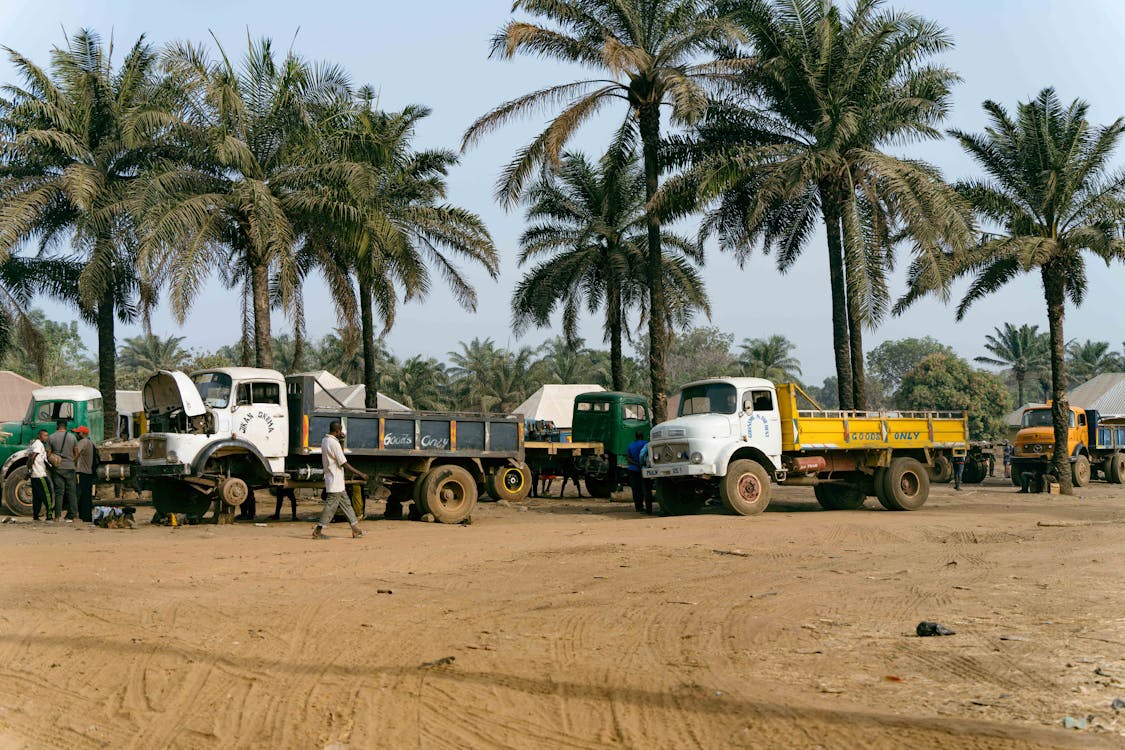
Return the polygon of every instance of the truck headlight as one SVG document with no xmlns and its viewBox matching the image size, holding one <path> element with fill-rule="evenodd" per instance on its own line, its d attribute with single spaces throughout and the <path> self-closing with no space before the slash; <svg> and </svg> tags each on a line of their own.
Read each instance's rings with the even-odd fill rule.
<svg viewBox="0 0 1125 750">
<path fill-rule="evenodd" d="M 691 464 L 701 464 L 703 461 L 703 455 L 699 452 L 693 452 L 690 457 Z"/>
<path fill-rule="evenodd" d="M 173 450 L 169 450 L 166 455 L 167 464 L 168 463 L 172 464 L 179 463 L 178 458 L 177 452 Z"/>
</svg>

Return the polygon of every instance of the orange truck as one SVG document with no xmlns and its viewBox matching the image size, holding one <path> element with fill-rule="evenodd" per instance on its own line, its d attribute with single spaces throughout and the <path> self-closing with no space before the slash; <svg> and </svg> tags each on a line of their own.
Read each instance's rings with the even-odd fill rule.
<svg viewBox="0 0 1125 750">
<path fill-rule="evenodd" d="M 1103 417 L 1095 410 L 1071 406 L 1068 433 L 1068 449 L 1073 485 L 1083 487 L 1100 473 L 1105 480 L 1112 483 L 1125 483 L 1125 417 Z M 1019 487 L 1023 473 L 1039 475 L 1050 473 L 1054 446 L 1052 409 L 1049 405 L 1026 409 L 1022 415 L 1021 428 L 1016 436 L 1012 460 L 1012 482 Z"/>
</svg>

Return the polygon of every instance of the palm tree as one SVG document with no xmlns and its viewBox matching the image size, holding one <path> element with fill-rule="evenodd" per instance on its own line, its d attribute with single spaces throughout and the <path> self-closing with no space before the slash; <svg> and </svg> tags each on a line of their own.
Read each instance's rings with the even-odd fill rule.
<svg viewBox="0 0 1125 750">
<path fill-rule="evenodd" d="M 1067 347 L 1067 353 L 1069 358 L 1067 366 L 1071 385 L 1079 385 L 1100 374 L 1114 372 L 1120 372 L 1125 366 L 1120 356 L 1115 352 L 1110 351 L 1110 344 L 1106 342 L 1087 340 L 1081 343 L 1072 340 Z"/>
<path fill-rule="evenodd" d="M 431 287 L 430 263 L 437 268 L 452 292 L 452 298 L 467 310 L 476 311 L 477 294 L 445 251 L 449 251 L 482 265 L 495 280 L 498 274 L 498 255 L 484 223 L 476 214 L 444 202 L 447 195 L 446 174 L 459 161 L 455 153 L 445 150 L 414 151 L 412 144 L 418 123 L 432 113 L 428 108 L 413 105 L 392 114 L 376 110 L 374 90 L 363 88 L 356 104 L 347 114 L 349 125 L 341 129 L 338 140 L 339 151 L 360 168 L 349 180 L 339 201 L 355 203 L 355 216 L 329 217 L 329 224 L 311 243 L 322 241 L 337 264 L 354 273 L 357 280 L 368 408 L 377 405 L 375 358 L 375 312 L 383 321 L 382 337 L 394 326 L 399 293 L 405 301 L 425 299 Z M 337 299 L 344 298 L 350 307 L 350 285 L 335 284 Z"/>
<path fill-rule="evenodd" d="M 449 395 L 449 375 L 444 364 L 432 358 L 426 358 L 416 355 L 395 366 L 391 384 L 385 387 L 386 392 L 401 403 L 413 409 L 426 410 L 440 410 L 450 408 Z"/>
<path fill-rule="evenodd" d="M 1029 375 L 1033 377 L 1049 368 L 1049 343 L 1047 334 L 1038 332 L 1038 326 L 1025 324 L 1017 328 L 1010 323 L 1005 323 L 1003 328 L 997 327 L 994 334 L 986 335 L 985 348 L 992 353 L 993 357 L 981 356 L 975 357 L 976 362 L 1006 369 L 1010 371 L 1017 386 L 1018 405 L 1022 407 L 1026 402 L 1024 398 L 1024 384 Z"/>
<path fill-rule="evenodd" d="M 730 3 L 755 52 L 754 62 L 739 79 L 733 94 L 711 108 L 698 134 L 673 144 L 670 159 L 691 165 L 688 172 L 665 185 L 669 210 L 686 201 L 687 209 L 719 199 L 704 227 L 704 235 L 714 233 L 743 263 L 756 244 L 776 252 L 779 271 L 788 271 L 809 241 L 819 218 L 826 228 L 835 361 L 841 408 L 864 408 L 866 399 L 861 329 L 874 326 L 889 308 L 886 277 L 894 262 L 894 244 L 905 237 L 913 246 L 918 271 L 939 284 L 948 274 L 940 253 L 948 244 L 958 247 L 968 240 L 970 224 L 961 203 L 934 167 L 917 160 L 896 157 L 885 150 L 904 141 L 941 137 L 935 126 L 948 111 L 951 84 L 958 79 L 951 70 L 926 63 L 926 58 L 952 45 L 945 30 L 916 15 L 884 9 L 882 0 L 858 0 L 847 15 L 834 3 L 799 0 L 742 0 Z"/>
<path fill-rule="evenodd" d="M 311 231 L 355 210 L 325 186 L 345 182 L 356 168 L 345 159 L 322 148 L 325 133 L 336 125 L 334 118 L 352 97 L 348 76 L 336 66 L 312 64 L 291 52 L 278 61 L 268 39 L 248 44 L 244 58 L 237 67 L 220 47 L 220 59 L 212 61 L 203 48 L 182 43 L 169 46 L 164 57 L 164 67 L 175 84 L 188 92 L 177 133 L 183 146 L 150 183 L 138 206 L 144 217 L 142 260 L 170 282 L 172 311 L 182 320 L 204 281 L 217 269 L 227 269 L 228 284 L 246 287 L 252 312 L 254 357 L 257 367 L 272 367 L 270 308 L 271 284 L 284 308 L 292 310 L 301 276 L 297 253 Z"/>
<path fill-rule="evenodd" d="M 627 331 L 627 313 L 632 306 L 647 306 L 645 296 L 647 228 L 645 214 L 645 175 L 633 155 L 610 151 L 594 166 L 580 153 L 564 153 L 558 174 L 546 171 L 527 193 L 529 227 L 521 237 L 520 266 L 537 257 L 548 256 L 525 275 L 513 294 L 513 331 L 520 336 L 528 326 L 549 327 L 554 310 L 562 308 L 563 333 L 572 344 L 578 340 L 577 325 L 582 307 L 592 312 L 605 306 L 604 338 L 610 342 L 611 374 L 614 391 L 624 389 L 622 338 Z M 665 268 L 663 282 L 671 309 L 689 316 L 698 307 L 710 312 L 703 283 L 693 264 L 702 263 L 702 250 L 676 234 L 661 232 Z"/>
<path fill-rule="evenodd" d="M 118 361 L 121 366 L 151 373 L 160 370 L 180 370 L 192 355 L 182 346 L 185 336 L 170 336 L 165 338 L 152 334 L 126 338 L 118 353 Z"/>
<path fill-rule="evenodd" d="M 571 384 L 596 383 L 605 380 L 604 362 L 599 364 L 593 356 L 593 352 L 584 346 L 582 339 L 576 339 L 573 343 L 561 335 L 545 341 L 536 352 L 539 357 L 536 361 L 533 369 L 536 383 L 552 383 Z M 618 386 L 613 386 L 613 390 L 618 390 Z"/>
<path fill-rule="evenodd" d="M 136 226 L 129 199 L 161 149 L 158 137 L 166 133 L 175 90 L 160 82 L 154 50 L 140 38 L 128 52 L 116 72 L 113 68 L 112 51 L 95 31 L 82 29 L 67 40 L 66 48 L 54 48 L 48 70 L 10 48 L 5 49 L 23 84 L 5 86 L 0 101 L 0 257 L 5 257 L 23 242 L 37 242 L 41 255 L 68 241 L 80 266 L 74 299 L 85 317 L 95 323 L 98 337 L 98 382 L 107 424 L 116 421 L 115 321 L 129 322 L 138 312 L 132 304 L 145 279 L 136 271 Z"/>
<path fill-rule="evenodd" d="M 983 106 L 991 123 L 982 135 L 953 130 L 952 134 L 987 174 L 987 178 L 966 181 L 957 185 L 982 220 L 999 227 L 999 233 L 983 235 L 979 244 L 960 258 L 958 273 L 975 277 L 956 312 L 959 321 L 971 305 L 1023 273 L 1038 272 L 1044 291 L 1049 326 L 1055 471 L 1063 494 L 1072 494 L 1067 438 L 1069 418 L 1064 327 L 1066 299 L 1075 305 L 1082 303 L 1086 289 L 1085 250 L 1104 261 L 1125 260 L 1125 245 L 1119 235 L 1125 174 L 1109 171 L 1109 160 L 1125 129 L 1125 119 L 1119 118 L 1106 127 L 1095 127 L 1087 121 L 1088 104 L 1078 100 L 1065 107 L 1053 89 L 1047 87 L 1033 101 L 1018 104 L 1015 119 L 999 104 L 987 100 Z M 915 290 L 926 291 L 926 285 L 915 280 Z"/>
<path fill-rule="evenodd" d="M 462 149 L 470 147 L 484 135 L 517 118 L 565 103 L 534 142 L 519 151 L 500 178 L 496 195 L 507 207 L 516 204 L 537 168 L 544 164 L 559 166 L 561 153 L 579 127 L 616 99 L 628 104 L 628 116 L 618 135 L 619 142 L 631 142 L 639 133 L 645 176 L 646 202 L 657 193 L 661 168 L 659 152 L 662 106 L 669 106 L 673 123 L 684 124 L 696 121 L 707 108 L 707 88 L 743 65 L 743 61 L 705 59 L 718 48 L 739 38 L 736 27 L 716 10 L 714 2 L 694 0 L 516 0 L 512 8 L 543 20 L 544 25 L 512 19 L 492 39 L 492 54 L 509 60 L 518 52 L 584 65 L 602 76 L 551 86 L 504 103 L 474 122 L 463 136 Z M 649 317 L 649 363 L 654 421 L 666 419 L 665 356 L 667 341 L 661 219 L 650 210 L 646 214 L 648 307 L 657 313 Z"/>
<path fill-rule="evenodd" d="M 763 378 L 777 382 L 791 382 L 798 381 L 802 373 L 799 360 L 791 355 L 795 345 L 784 335 L 773 335 L 768 338 L 754 339 L 745 339 L 741 346 L 742 353 L 739 362 L 744 375 Z"/>
</svg>

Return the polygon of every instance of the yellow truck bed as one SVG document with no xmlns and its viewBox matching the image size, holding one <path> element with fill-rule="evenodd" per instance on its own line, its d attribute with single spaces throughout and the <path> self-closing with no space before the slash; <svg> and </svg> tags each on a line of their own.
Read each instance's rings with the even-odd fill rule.
<svg viewBox="0 0 1125 750">
<path fill-rule="evenodd" d="M 966 415 L 961 412 L 870 412 L 798 410 L 798 395 L 815 406 L 815 402 L 795 384 L 785 383 L 776 385 L 780 413 L 783 451 L 798 451 L 943 448 L 968 449 L 968 424 Z"/>
</svg>

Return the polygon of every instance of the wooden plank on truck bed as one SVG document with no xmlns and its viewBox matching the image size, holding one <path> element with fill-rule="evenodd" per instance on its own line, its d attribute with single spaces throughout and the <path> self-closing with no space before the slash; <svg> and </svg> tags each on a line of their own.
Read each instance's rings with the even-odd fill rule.
<svg viewBox="0 0 1125 750">
<path fill-rule="evenodd" d="M 567 442 L 533 441 L 524 443 L 525 453 L 532 452 L 543 452 L 549 455 L 570 455 L 574 456 L 587 455 L 603 455 L 605 446 L 599 442 Z"/>
</svg>

